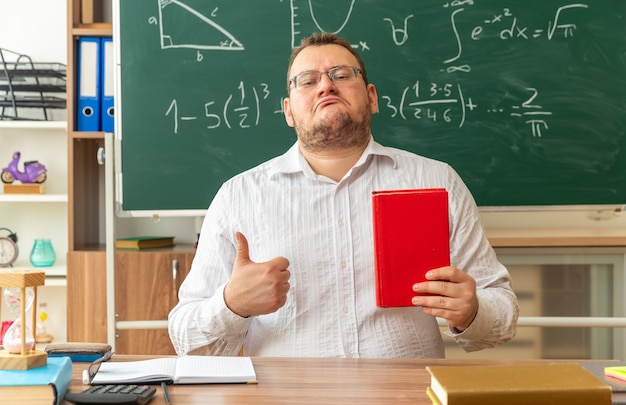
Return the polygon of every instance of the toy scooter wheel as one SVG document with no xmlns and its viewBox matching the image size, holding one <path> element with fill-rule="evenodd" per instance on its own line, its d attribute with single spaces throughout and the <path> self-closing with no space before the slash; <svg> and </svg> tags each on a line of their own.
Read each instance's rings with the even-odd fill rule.
<svg viewBox="0 0 626 405">
<path fill-rule="evenodd" d="M 6 171 L 2 171 L 0 177 L 3 183 L 12 184 L 15 179 L 15 178 L 10 172 Z"/>
<path fill-rule="evenodd" d="M 34 181 L 34 182 L 39 184 L 44 183 L 47 178 L 47 176 L 48 175 L 44 174 L 40 176 Z"/>
</svg>

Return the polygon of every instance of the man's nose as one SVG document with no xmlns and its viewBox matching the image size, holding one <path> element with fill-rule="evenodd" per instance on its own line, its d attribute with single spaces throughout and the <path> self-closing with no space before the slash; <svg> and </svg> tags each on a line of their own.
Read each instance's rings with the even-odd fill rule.
<svg viewBox="0 0 626 405">
<path fill-rule="evenodd" d="M 318 89 L 322 88 L 323 89 L 329 88 L 334 86 L 334 84 L 332 80 L 331 80 L 328 72 L 322 72 L 319 79 L 318 84 L 317 82 Z"/>
</svg>

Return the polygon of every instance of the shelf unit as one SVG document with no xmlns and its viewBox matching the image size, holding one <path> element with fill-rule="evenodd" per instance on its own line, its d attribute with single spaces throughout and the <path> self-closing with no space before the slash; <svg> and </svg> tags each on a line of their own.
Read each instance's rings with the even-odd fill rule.
<svg viewBox="0 0 626 405">
<path fill-rule="evenodd" d="M 69 168 L 68 205 L 69 220 L 67 274 L 68 296 L 68 341 L 106 342 L 112 345 L 117 353 L 136 354 L 174 354 L 167 331 L 167 314 L 177 299 L 176 292 L 188 270 L 195 251 L 191 244 L 182 244 L 175 247 L 141 252 L 115 251 L 114 244 L 117 222 L 113 208 L 112 174 L 114 155 L 111 134 L 100 132 L 84 132 L 76 130 L 76 75 L 78 38 L 114 36 L 112 24 L 98 22 L 86 24 L 80 23 L 83 15 L 81 8 L 87 2 L 89 6 L 100 5 L 86 0 L 67 0 L 68 41 L 67 88 L 68 123 L 67 130 Z M 125 231 L 142 233 L 147 228 L 133 224 Z M 98 161 L 99 155 L 105 155 L 105 165 Z M 133 281 L 129 285 L 124 280 Z"/>
<path fill-rule="evenodd" d="M 67 262 L 68 308 L 67 312 L 69 341 L 107 342 L 106 321 L 106 273 L 104 211 L 104 167 L 98 163 L 97 154 L 104 146 L 104 132 L 77 132 L 75 110 L 76 102 L 77 42 L 80 37 L 89 36 L 110 36 L 112 32 L 111 24 L 92 24 L 88 26 L 81 25 L 81 0 L 67 0 L 67 22 L 68 26 L 67 39 L 67 79 L 66 88 L 67 112 L 68 184 L 68 249 Z"/>
<path fill-rule="evenodd" d="M 18 234 L 18 245 L 20 252 L 16 266 L 23 267 L 31 267 L 28 256 L 35 239 L 40 238 L 50 238 L 58 258 L 52 268 L 44 268 L 48 274 L 48 269 L 57 277 L 65 275 L 65 253 L 67 249 L 67 205 L 68 201 L 67 184 L 67 152 L 65 138 L 66 122 L 40 121 L 0 121 L 0 141 L 2 145 L 0 166 L 5 167 L 10 160 L 14 151 L 20 151 L 22 154 L 19 166 L 23 170 L 23 162 L 27 160 L 37 160 L 47 167 L 47 177 L 44 183 L 45 194 L 5 194 L 0 191 L 0 227 L 6 227 Z"/>
<path fill-rule="evenodd" d="M 15 268 L 44 270 L 46 274 L 45 286 L 40 288 L 38 301 L 46 303 L 49 317 L 47 323 L 48 330 L 54 337 L 56 341 L 66 341 L 66 275 L 67 229 L 68 219 L 67 210 L 68 198 L 67 175 L 67 150 L 66 135 L 67 125 L 65 121 L 8 121 L 0 120 L 0 167 L 5 167 L 11 159 L 14 151 L 20 151 L 22 160 L 19 167 L 23 169 L 23 160 L 38 160 L 47 167 L 47 177 L 44 183 L 46 192 L 40 195 L 24 194 L 4 194 L 0 185 L 0 227 L 8 228 L 17 234 L 19 254 Z M 30 264 L 29 257 L 34 240 L 39 238 L 46 238 L 51 240 L 56 256 L 55 264 L 50 267 L 35 268 Z M 9 319 L 9 310 L 2 301 L 3 308 L 2 313 L 4 318 Z"/>
<path fill-rule="evenodd" d="M 509 269 L 520 306 L 520 317 L 515 338 L 506 344 L 493 349 L 465 354 L 449 337 L 444 336 L 447 358 L 537 358 L 564 359 L 591 359 L 624 358 L 626 352 L 624 327 L 626 323 L 626 247 L 531 247 L 495 248 L 499 259 Z"/>
</svg>

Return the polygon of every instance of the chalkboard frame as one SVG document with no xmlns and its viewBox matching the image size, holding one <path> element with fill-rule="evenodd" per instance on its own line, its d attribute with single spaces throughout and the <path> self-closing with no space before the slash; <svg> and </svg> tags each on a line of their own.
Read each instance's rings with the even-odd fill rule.
<svg viewBox="0 0 626 405">
<path fill-rule="evenodd" d="M 369 37 L 351 34 L 349 22 L 339 34 L 347 36 L 360 51 L 368 67 L 368 77 L 378 88 L 381 111 L 373 117 L 373 132 L 376 139 L 385 145 L 402 147 L 424 155 L 450 162 L 457 170 L 475 196 L 482 210 L 526 210 L 579 209 L 622 209 L 626 198 L 626 125 L 624 117 L 626 110 L 626 28 L 616 28 L 615 21 L 623 21 L 626 14 L 626 2 L 615 0 L 596 0 L 594 4 L 549 2 L 527 1 L 509 1 L 510 9 L 497 1 L 485 2 L 484 9 L 471 11 L 469 2 L 450 2 L 446 11 L 443 3 L 432 1 L 421 2 L 421 21 L 429 19 L 434 23 L 411 28 L 413 37 L 428 37 L 432 31 L 445 32 L 448 45 L 443 52 L 429 40 L 411 49 L 411 53 L 420 54 L 424 59 L 438 61 L 435 67 L 418 61 L 411 65 L 413 69 L 404 69 L 393 64 L 377 65 L 373 62 L 371 48 L 377 43 Z M 608 58 L 603 71 L 598 63 L 591 71 L 610 75 L 607 83 L 601 84 L 612 91 L 601 106 L 603 116 L 598 117 L 584 110 L 581 99 L 571 103 L 572 94 L 545 94 L 543 88 L 523 75 L 485 75 L 485 83 L 499 77 L 505 85 L 490 89 L 478 80 L 474 85 L 463 78 L 463 70 L 469 65 L 474 72 L 483 69 L 490 73 L 488 60 L 502 54 L 518 62 L 522 59 L 514 53 L 530 52 L 522 45 L 508 49 L 501 49 L 495 36 L 510 35 L 530 35 L 531 30 L 522 31 L 524 18 L 543 30 L 539 37 L 551 35 L 553 39 L 560 33 L 564 37 L 567 30 L 574 34 L 570 39 L 560 38 L 558 47 L 536 41 L 532 46 L 543 47 L 541 55 L 549 66 L 552 58 L 601 57 Z M 197 215 L 204 212 L 221 181 L 272 156 L 282 153 L 296 140 L 293 131 L 284 124 L 278 132 L 282 138 L 278 143 L 267 142 L 275 147 L 263 157 L 223 175 L 219 182 L 211 185 L 204 203 L 186 207 L 181 196 L 182 206 L 128 206 L 128 196 L 141 181 L 128 182 L 129 175 L 134 169 L 125 167 L 125 157 L 132 153 L 125 149 L 129 137 L 124 119 L 134 113 L 125 110 L 125 106 L 134 104 L 127 100 L 124 85 L 126 68 L 120 43 L 126 43 L 119 12 L 128 2 L 121 0 L 114 17 L 117 42 L 116 46 L 118 87 L 116 95 L 116 110 L 120 112 L 116 118 L 116 178 L 119 182 L 116 194 L 116 210 L 119 216 L 166 216 Z M 420 122 L 419 132 L 427 134 L 413 140 L 410 133 L 416 129 L 410 125 L 402 126 L 415 111 L 405 107 L 410 104 L 417 105 L 419 100 L 406 101 L 418 82 L 424 91 L 434 86 L 434 93 L 454 92 L 458 105 L 466 104 L 451 115 L 451 121 L 464 119 L 464 134 L 470 134 L 475 140 L 457 143 L 457 139 L 438 135 L 442 131 L 435 122 Z M 480 117 L 499 114 L 498 109 L 505 110 L 513 117 L 513 103 L 518 109 L 543 103 L 540 108 L 525 112 L 559 114 L 572 114 L 559 119 L 558 124 L 566 125 L 568 121 L 580 118 L 582 123 L 581 131 L 586 130 L 590 133 L 589 139 L 577 138 L 572 140 L 579 145 L 566 145 L 572 149 L 560 154 L 553 151 L 563 147 L 566 131 L 562 130 L 561 138 L 549 139 L 550 128 L 543 128 L 540 120 L 529 129 L 528 124 L 521 124 L 510 119 L 503 123 L 492 122 L 487 119 L 472 121 L 471 103 L 485 105 L 482 101 L 477 102 L 479 89 L 485 100 L 492 95 L 496 100 L 489 112 L 482 112 Z M 370 14 L 380 14 L 380 27 L 387 24 L 386 41 L 402 42 L 404 31 L 417 17 L 406 12 L 401 4 L 369 0 L 358 2 L 348 0 L 343 7 L 371 7 Z M 525 153 L 531 158 L 524 163 L 533 162 L 538 166 L 531 166 L 528 187 L 539 187 L 540 193 L 550 197 L 527 200 L 516 195 L 518 184 L 509 185 L 513 171 L 519 169 L 516 165 L 509 175 L 498 166 L 513 162 Z M 481 37 L 496 44 L 482 49 L 463 48 L 465 60 L 454 55 L 454 41 L 466 41 L 455 30 L 474 35 L 478 26 L 483 34 L 496 23 L 476 18 L 468 26 L 462 18 L 474 12 L 478 15 L 491 17 L 495 21 L 509 21 L 507 26 L 502 25 Z M 600 145 L 580 172 L 573 174 L 581 185 L 581 196 L 605 193 L 601 198 L 580 198 L 564 201 L 561 196 L 565 192 L 559 188 L 572 173 L 567 160 L 577 158 L 579 166 L 590 141 Z M 279 88 L 283 81 L 289 49 L 298 41 L 292 30 L 289 43 L 274 58 L 268 69 L 278 71 L 272 84 L 272 91 L 286 95 L 285 90 Z M 574 18 L 576 27 L 558 28 L 558 24 L 549 25 L 550 19 L 568 13 L 578 14 L 578 19 Z M 591 97 L 593 89 L 583 76 L 569 72 L 582 83 L 572 82 L 572 88 L 585 97 Z M 591 35 L 587 42 L 605 39 L 603 44 L 595 44 L 599 55 L 586 55 L 585 43 L 577 43 L 578 35 Z M 500 196 L 497 204 L 481 202 L 491 189 L 510 191 L 512 200 Z M 192 56 L 205 54 L 192 49 L 169 49 L 171 55 L 183 55 L 189 64 Z M 394 77 L 398 84 L 393 90 L 377 84 L 381 77 Z M 531 62 L 515 69 L 527 69 L 533 80 L 540 76 Z M 599 32 L 605 29 L 618 38 L 593 37 L 593 29 Z M 222 164 L 237 159 L 236 147 L 223 157 Z M 490 129 L 510 137 L 506 139 L 497 138 L 487 142 Z M 556 179 L 544 185 L 541 181 L 549 171 L 557 172 Z M 541 85 L 563 85 L 549 76 L 540 80 Z M 532 17 L 533 10 L 542 10 L 553 6 L 552 13 Z M 281 99 L 277 98 L 272 101 L 273 113 L 279 112 Z M 154 144 L 155 156 L 168 147 L 158 143 Z M 337 27 L 341 22 L 342 13 L 330 17 Z M 595 128 L 602 120 L 612 121 L 600 130 Z M 403 115 L 402 121 L 390 119 L 390 114 Z M 602 20 L 603 27 L 592 18 L 612 16 Z M 573 63 L 570 70 L 588 68 Z M 529 130 L 539 131 L 545 132 L 538 136 L 534 133 L 527 137 Z M 201 189 L 200 183 L 193 183 L 188 188 Z M 271 13 L 274 9 L 265 3 L 266 13 Z M 611 161 L 606 163 L 600 154 L 605 153 Z M 423 102 L 434 106 L 434 97 Z M 613 49 L 617 55 L 611 56 L 605 49 Z M 260 145 L 254 145 L 248 152 L 253 153 Z M 138 115 L 141 122 L 150 118 Z M 260 93 L 263 87 L 249 88 L 255 90 Z M 469 158 L 464 160 L 460 157 L 469 153 Z M 568 75 L 567 64 L 562 72 Z M 405 101 L 404 110 L 398 106 Z M 147 28 L 152 24 L 143 20 Z M 553 107 L 548 112 L 544 106 Z M 488 155 L 493 148 L 497 152 Z M 608 175 L 601 176 L 603 169 Z M 385 14 L 391 6 L 392 12 Z M 224 77 L 213 73 L 213 77 Z M 296 0 L 290 0 L 292 7 Z M 551 122 L 547 127 L 555 127 Z M 264 129 L 255 132 L 268 132 Z M 541 141 L 540 147 L 535 146 Z"/>
</svg>

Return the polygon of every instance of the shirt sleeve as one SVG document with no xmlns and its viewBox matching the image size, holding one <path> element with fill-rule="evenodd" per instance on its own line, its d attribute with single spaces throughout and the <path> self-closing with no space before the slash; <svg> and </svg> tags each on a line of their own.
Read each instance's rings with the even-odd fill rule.
<svg viewBox="0 0 626 405">
<path fill-rule="evenodd" d="M 190 272 L 179 289 L 179 301 L 169 314 L 168 323 L 169 334 L 177 355 L 195 354 L 218 355 L 236 355 L 241 348 L 252 319 L 239 317 L 227 307 L 224 300 L 224 288 L 230 277 L 235 256 L 236 244 L 232 228 L 226 225 L 230 217 L 223 187 L 217 194 L 208 210 L 203 223 L 197 250 Z"/>
<path fill-rule="evenodd" d="M 512 289 L 510 276 L 507 269 L 497 258 L 495 252 L 487 239 L 479 217 L 478 209 L 471 194 L 458 175 L 450 168 L 450 187 L 451 249 L 451 264 L 466 272 L 475 279 L 479 306 L 477 314 L 470 326 L 461 332 L 451 328 L 445 333 L 453 338 L 467 352 L 489 348 L 508 341 L 515 336 L 519 309 L 517 298 Z"/>
</svg>

